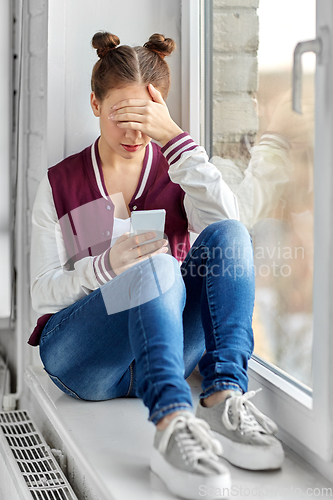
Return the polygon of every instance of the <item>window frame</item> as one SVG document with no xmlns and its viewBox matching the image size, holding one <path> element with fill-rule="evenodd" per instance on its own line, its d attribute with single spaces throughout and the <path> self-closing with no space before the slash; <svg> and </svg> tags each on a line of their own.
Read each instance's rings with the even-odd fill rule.
<svg viewBox="0 0 333 500">
<path fill-rule="evenodd" d="M 202 2 L 199 0 L 190 1 L 186 0 L 181 0 L 181 87 L 181 100 L 182 104 L 181 117 L 181 126 L 184 130 L 189 132 L 195 142 L 201 143 L 201 114 L 202 116 L 201 97 L 201 78 L 198 77 L 202 74 L 201 63 L 201 36 L 202 32 L 201 21 L 203 11 L 202 6 Z"/>
<path fill-rule="evenodd" d="M 0 17 L 2 26 L 1 33 L 0 56 L 1 72 L 0 89 L 3 129 L 0 136 L 0 147 L 2 160 L 1 185 L 0 210 L 1 208 L 1 234 L 2 238 L 1 259 L 1 267 L 8 272 L 7 276 L 2 276 L 3 280 L 1 288 L 1 301 L 2 305 L 6 311 L 5 315 L 0 317 L 0 328 L 8 328 L 10 325 L 12 298 L 12 281 L 13 277 L 12 246 L 13 245 L 11 233 L 12 220 L 11 193 L 11 179 L 12 147 L 13 139 L 12 135 L 13 121 L 12 115 L 13 109 L 13 68 L 12 31 L 13 27 L 12 18 L 12 7 L 9 0 L 6 0 L 1 3 L 0 10 Z"/>
<path fill-rule="evenodd" d="M 293 383 L 292 378 L 270 369 L 254 355 L 249 363 L 249 389 L 263 388 L 254 401 L 262 411 L 275 420 L 279 427 L 278 437 L 285 443 L 318 468 L 320 463 L 324 473 L 329 469 L 329 474 L 333 474 L 333 397 L 333 379 L 330 368 L 333 363 L 333 341 L 329 327 L 333 319 L 331 304 L 333 296 L 333 264 L 329 257 L 333 242 L 330 201 L 330 194 L 333 190 L 333 178 L 331 173 L 333 161 L 333 143 L 331 139 L 333 132 L 333 101 L 328 99 L 329 89 L 333 89 L 333 65 L 330 57 L 330 64 L 319 65 L 317 57 L 316 84 L 316 105 L 314 190 L 315 198 L 314 260 L 315 264 L 313 291 L 314 334 L 313 341 L 313 387 L 312 396 L 298 384 Z M 202 90 L 210 79 L 209 75 L 205 74 L 202 68 L 208 67 L 203 58 L 202 46 L 205 40 L 203 8 L 204 0 L 182 1 L 182 64 L 183 72 L 187 71 L 182 80 L 183 90 L 183 116 L 188 116 L 188 130 L 195 139 L 199 136 L 198 125 L 203 123 L 209 114 L 202 104 L 205 99 Z M 333 54 L 333 4 L 328 0 L 317 0 L 317 33 L 324 25 L 330 30 L 330 54 Z M 189 103 L 193 103 L 201 97 L 200 115 L 196 124 L 193 120 L 198 110 L 195 106 L 195 113 L 189 113 Z M 201 128 L 201 143 L 207 143 L 203 127 Z M 195 37 L 200 40 L 201 46 L 192 42 Z"/>
</svg>

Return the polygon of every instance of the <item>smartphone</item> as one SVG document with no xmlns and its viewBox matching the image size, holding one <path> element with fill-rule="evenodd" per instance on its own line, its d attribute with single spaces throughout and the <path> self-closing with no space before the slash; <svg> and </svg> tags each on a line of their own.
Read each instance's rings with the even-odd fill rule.
<svg viewBox="0 0 333 500">
<path fill-rule="evenodd" d="M 149 210 L 135 211 L 131 212 L 131 234 L 140 234 L 152 231 L 156 232 L 156 237 L 150 240 L 147 240 L 145 243 L 156 241 L 164 238 L 165 217 L 166 213 L 165 209 L 157 209 L 155 210 Z"/>
</svg>

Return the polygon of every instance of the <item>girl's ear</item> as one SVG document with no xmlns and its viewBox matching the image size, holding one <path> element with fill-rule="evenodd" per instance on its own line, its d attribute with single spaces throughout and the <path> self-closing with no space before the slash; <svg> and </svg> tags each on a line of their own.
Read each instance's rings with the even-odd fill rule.
<svg viewBox="0 0 333 500">
<path fill-rule="evenodd" d="M 91 92 L 90 100 L 91 106 L 92 109 L 95 116 L 98 117 L 100 116 L 100 112 L 101 106 L 100 102 L 96 97 L 94 92 Z"/>
</svg>

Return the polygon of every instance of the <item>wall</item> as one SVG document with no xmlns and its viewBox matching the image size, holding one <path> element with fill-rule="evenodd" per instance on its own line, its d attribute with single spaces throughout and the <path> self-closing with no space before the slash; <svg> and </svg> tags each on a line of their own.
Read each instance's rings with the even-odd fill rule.
<svg viewBox="0 0 333 500">
<path fill-rule="evenodd" d="M 237 164 L 242 168 L 242 163 L 247 166 L 247 149 L 244 145 L 244 137 L 247 136 L 253 142 L 258 128 L 255 95 L 258 88 L 258 69 L 257 58 L 259 27 L 259 23 L 256 9 L 259 4 L 259 0 L 213 0 L 213 7 L 213 112 L 213 154 L 240 160 Z"/>
</svg>

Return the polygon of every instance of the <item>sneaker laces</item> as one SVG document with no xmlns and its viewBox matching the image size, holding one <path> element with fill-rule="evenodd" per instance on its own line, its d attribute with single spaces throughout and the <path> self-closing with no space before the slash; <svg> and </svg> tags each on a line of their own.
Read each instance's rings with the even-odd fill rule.
<svg viewBox="0 0 333 500">
<path fill-rule="evenodd" d="M 225 400 L 225 408 L 222 414 L 222 421 L 227 430 L 236 430 L 238 427 L 243 434 L 258 432 L 266 434 L 274 434 L 277 430 L 277 426 L 272 420 L 257 409 L 253 403 L 249 400 L 262 390 L 260 387 L 257 391 L 250 391 L 241 395 L 238 395 L 230 397 Z M 233 421 L 229 420 L 232 414 Z"/>
<path fill-rule="evenodd" d="M 188 415 L 178 415 L 172 419 L 169 425 L 164 431 L 158 448 L 161 453 L 165 454 L 168 445 L 171 437 L 175 432 L 175 440 L 180 442 L 180 449 L 186 464 L 187 463 L 191 464 L 195 470 L 204 474 L 212 474 L 212 469 L 218 473 L 225 472 L 223 465 L 219 462 L 219 458 L 222 454 L 222 446 L 219 441 L 212 436 L 209 425 L 206 421 L 197 418 L 193 415 L 189 413 Z"/>
</svg>

